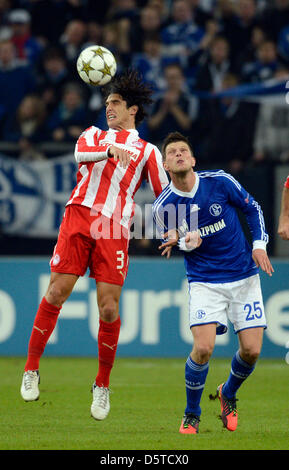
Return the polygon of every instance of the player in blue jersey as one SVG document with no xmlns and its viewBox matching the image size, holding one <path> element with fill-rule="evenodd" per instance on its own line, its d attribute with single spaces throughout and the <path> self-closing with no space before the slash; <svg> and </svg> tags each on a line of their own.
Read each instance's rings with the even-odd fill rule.
<svg viewBox="0 0 289 470">
<path fill-rule="evenodd" d="M 271 277 L 273 269 L 266 252 L 266 246 L 268 239 L 260 206 L 233 176 L 221 170 L 197 172 L 193 170 L 196 162 L 188 140 L 177 132 L 168 135 L 163 145 L 163 165 L 172 180 L 155 201 L 153 207 L 154 219 L 164 241 L 160 247 L 163 255 L 169 255 L 173 246 L 177 244 L 184 253 L 186 271 L 189 284 L 189 312 L 190 326 L 193 337 L 193 347 L 185 366 L 185 378 L 187 402 L 180 429 L 180 433 L 198 433 L 201 410 L 200 403 L 209 367 L 209 361 L 215 345 L 216 334 L 224 334 L 227 330 L 228 320 L 232 323 L 239 340 L 239 348 L 232 360 L 230 373 L 227 381 L 218 386 L 216 396 L 220 399 L 222 420 L 225 427 L 231 431 L 236 430 L 237 422 L 236 393 L 246 378 L 252 373 L 261 350 L 263 334 L 266 322 L 258 271 L 259 267 Z M 245 214 L 252 236 L 252 248 L 245 238 L 236 209 L 240 209 Z"/>
</svg>

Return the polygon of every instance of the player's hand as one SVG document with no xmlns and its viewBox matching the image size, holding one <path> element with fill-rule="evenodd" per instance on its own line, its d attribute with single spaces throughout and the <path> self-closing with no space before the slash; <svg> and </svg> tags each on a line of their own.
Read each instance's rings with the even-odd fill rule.
<svg viewBox="0 0 289 470">
<path fill-rule="evenodd" d="M 117 146 L 112 145 L 109 149 L 108 154 L 110 155 L 109 156 L 113 157 L 116 162 L 119 161 L 122 168 L 127 168 L 130 162 L 132 154 L 130 151 L 116 147 Z"/>
<path fill-rule="evenodd" d="M 173 229 L 171 230 L 170 230 L 164 234 L 164 238 L 168 238 L 168 241 L 159 246 L 158 250 L 163 250 L 161 254 L 161 256 L 162 256 L 166 255 L 167 259 L 169 259 L 171 255 L 171 253 L 173 246 L 177 245 L 179 238 L 179 236 L 177 230 Z"/>
<path fill-rule="evenodd" d="M 202 241 L 198 231 L 194 231 L 192 232 L 187 232 L 187 233 L 185 237 L 185 243 L 189 249 L 195 249 L 199 247 L 201 245 Z"/>
<path fill-rule="evenodd" d="M 259 267 L 271 277 L 274 270 L 269 259 L 267 254 L 265 250 L 261 249 L 254 249 L 252 253 L 252 257 L 257 267 Z"/>
<path fill-rule="evenodd" d="M 279 222 L 278 231 L 278 235 L 284 240 L 289 240 L 289 218 L 283 219 L 280 218 Z"/>
</svg>

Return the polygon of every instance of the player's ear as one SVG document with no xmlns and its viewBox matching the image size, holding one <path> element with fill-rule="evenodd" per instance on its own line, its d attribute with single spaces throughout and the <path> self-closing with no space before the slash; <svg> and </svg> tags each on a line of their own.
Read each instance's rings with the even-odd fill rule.
<svg viewBox="0 0 289 470">
<path fill-rule="evenodd" d="M 194 168 L 196 164 L 196 160 L 194 156 L 192 154 L 192 168 Z"/>
<path fill-rule="evenodd" d="M 169 171 L 169 166 L 167 164 L 165 159 L 163 159 L 163 166 L 165 170 L 165 171 Z"/>
<path fill-rule="evenodd" d="M 170 167 L 169 166 L 166 162 L 167 161 L 163 161 L 163 166 L 165 171 L 169 172 L 170 171 Z"/>
<path fill-rule="evenodd" d="M 130 114 L 134 116 L 136 115 L 138 111 L 138 106 L 136 105 L 134 105 L 130 107 Z"/>
</svg>

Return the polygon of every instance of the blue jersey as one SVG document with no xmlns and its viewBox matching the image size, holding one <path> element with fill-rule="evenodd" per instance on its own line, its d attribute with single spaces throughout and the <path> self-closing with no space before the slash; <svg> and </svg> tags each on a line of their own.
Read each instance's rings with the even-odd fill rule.
<svg viewBox="0 0 289 470">
<path fill-rule="evenodd" d="M 191 252 L 184 252 L 186 272 L 189 282 L 225 283 L 240 280 L 258 273 L 258 269 L 252 258 L 252 249 L 244 234 L 236 208 L 240 209 L 245 214 L 252 236 L 252 240 L 255 247 L 265 248 L 268 241 L 262 211 L 259 205 L 254 199 L 233 176 L 221 170 L 211 171 L 195 172 L 196 178 L 194 188 L 188 193 L 180 191 L 173 186 L 172 182 L 165 188 L 153 204 L 153 217 L 159 231 L 163 233 L 176 227 L 181 238 L 189 231 L 198 230 L 203 243 Z"/>
</svg>

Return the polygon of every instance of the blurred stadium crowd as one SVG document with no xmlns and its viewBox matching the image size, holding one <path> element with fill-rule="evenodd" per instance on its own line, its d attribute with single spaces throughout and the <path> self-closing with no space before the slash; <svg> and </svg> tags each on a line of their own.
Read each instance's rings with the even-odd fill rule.
<svg viewBox="0 0 289 470">
<path fill-rule="evenodd" d="M 231 172 L 238 172 L 244 164 L 259 163 L 266 159 L 287 161 L 289 122 L 288 110 L 283 105 L 281 115 L 276 108 L 263 113 L 260 105 L 233 98 L 200 99 L 200 92 L 217 92 L 241 84 L 259 83 L 272 78 L 283 78 L 289 76 L 289 0 L 113 0 L 106 2 L 90 0 L 0 0 L 0 129 L 2 142 L 18 143 L 16 155 L 20 158 L 47 158 L 38 143 L 46 142 L 58 144 L 75 142 L 82 130 L 92 124 L 104 126 L 100 89 L 82 84 L 76 72 L 75 62 L 81 50 L 90 44 L 101 44 L 109 48 L 117 58 L 119 73 L 123 68 L 132 66 L 138 69 L 153 88 L 155 103 L 149 111 L 150 117 L 140 130 L 143 137 L 159 145 L 169 130 L 178 130 L 191 137 L 198 158 L 203 164 L 217 162 L 228 165 Z"/>
<path fill-rule="evenodd" d="M 139 127 L 140 136 L 160 146 L 165 135 L 172 130 L 177 130 L 190 137 L 200 168 L 224 168 L 237 175 L 245 168 L 285 162 L 289 162 L 289 109 L 284 96 L 265 103 L 250 101 L 234 96 L 217 96 L 224 90 L 246 84 L 260 84 L 270 79 L 289 80 L 289 0 L 112 0 L 108 1 L 88 0 L 0 0 L 0 152 L 18 159 L 46 159 L 72 149 L 80 133 L 91 124 L 106 128 L 100 88 L 83 84 L 76 73 L 76 59 L 83 48 L 93 44 L 100 44 L 110 49 L 116 56 L 119 72 L 128 67 L 137 68 L 154 90 L 154 103 L 148 111 L 148 119 Z"/>
</svg>

